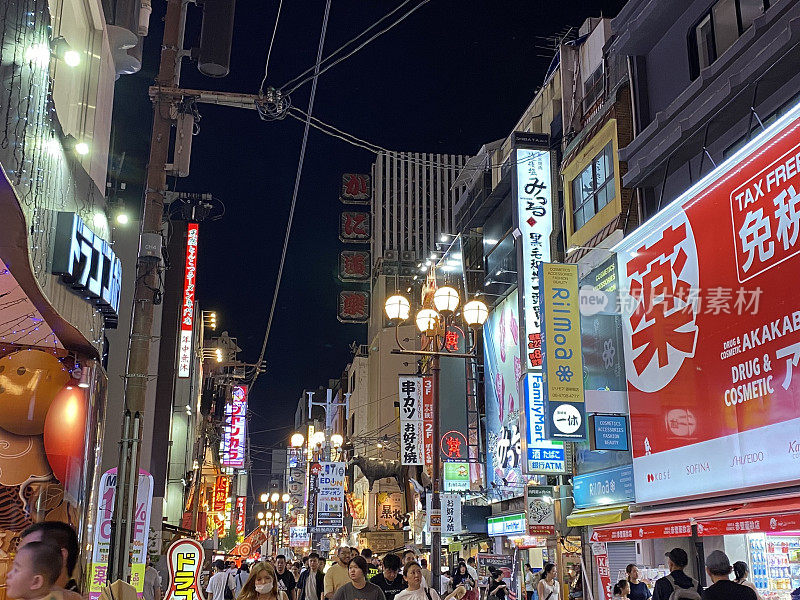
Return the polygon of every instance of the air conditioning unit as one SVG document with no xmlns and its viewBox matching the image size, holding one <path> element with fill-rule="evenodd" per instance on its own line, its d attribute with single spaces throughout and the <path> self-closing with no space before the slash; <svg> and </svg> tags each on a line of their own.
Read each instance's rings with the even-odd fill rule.
<svg viewBox="0 0 800 600">
<path fill-rule="evenodd" d="M 405 266 L 405 265 L 400 267 L 400 273 L 399 271 L 400 276 L 408 277 L 412 277 L 415 273 L 415 268 L 412 266 Z"/>
<path fill-rule="evenodd" d="M 401 259 L 399 259 L 403 262 L 415 262 L 416 260 L 416 253 L 413 251 L 401 251 Z"/>
<path fill-rule="evenodd" d="M 385 250 L 383 254 L 383 257 L 385 261 L 397 261 L 398 259 L 398 254 L 396 250 Z"/>
</svg>

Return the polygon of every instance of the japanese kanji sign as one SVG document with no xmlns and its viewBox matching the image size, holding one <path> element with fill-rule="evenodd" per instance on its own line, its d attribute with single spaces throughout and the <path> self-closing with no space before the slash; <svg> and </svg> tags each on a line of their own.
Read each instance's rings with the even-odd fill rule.
<svg viewBox="0 0 800 600">
<path fill-rule="evenodd" d="M 222 466 L 237 468 L 244 468 L 246 449 L 246 420 L 248 397 L 248 385 L 241 384 L 233 387 L 231 401 L 225 405 L 225 424 L 222 437 L 220 452 L 220 462 Z"/>
<path fill-rule="evenodd" d="M 245 532 L 246 516 L 246 502 L 247 498 L 244 496 L 238 496 L 236 499 L 236 514 L 237 518 L 236 523 L 236 531 L 237 535 L 243 536 Z"/>
<path fill-rule="evenodd" d="M 366 174 L 346 173 L 342 175 L 342 186 L 340 196 L 341 201 L 346 204 L 369 204 L 371 197 L 371 176 Z"/>
<path fill-rule="evenodd" d="M 796 106 L 617 246 L 626 374 L 630 409 L 636 502 L 656 501 L 796 482 L 800 477 L 800 306 L 796 293 L 800 277 L 800 109 Z"/>
<path fill-rule="evenodd" d="M 547 418 L 543 386 L 543 377 L 541 373 L 529 373 L 524 376 L 522 384 L 524 395 L 525 414 L 527 418 L 524 421 L 525 431 L 524 448 L 527 459 L 523 464 L 526 474 L 566 474 L 571 466 L 571 462 L 568 458 L 568 450 L 570 446 L 565 442 L 549 440 L 546 436 L 545 425 Z"/>
<path fill-rule="evenodd" d="M 309 499 L 309 533 L 340 533 L 343 527 L 343 523 L 345 500 L 345 485 L 346 463 L 340 462 L 320 462 L 311 464 L 311 481 Z"/>
<path fill-rule="evenodd" d="M 344 290 L 339 293 L 338 310 L 338 321 L 348 323 L 364 323 L 369 320 L 370 310 L 370 292 L 366 291 L 352 290 Z"/>
<path fill-rule="evenodd" d="M 579 309 L 578 264 L 541 263 L 540 268 L 541 305 L 544 309 L 544 318 L 542 322 L 542 331 L 544 366 L 544 389 L 548 416 L 545 429 L 549 440 L 582 440 L 587 438 L 584 402 L 583 371 Z"/>
<path fill-rule="evenodd" d="M 346 282 L 368 281 L 370 278 L 370 253 L 366 251 L 342 250 L 339 256 L 339 280 Z"/>
<path fill-rule="evenodd" d="M 165 596 L 165 600 L 204 600 L 200 582 L 200 577 L 204 559 L 204 551 L 202 546 L 198 541 L 191 539 L 178 539 L 168 548 L 167 557 L 169 572 L 169 588 Z"/>
<path fill-rule="evenodd" d="M 442 528 L 442 536 L 447 537 L 451 537 L 460 534 L 462 530 L 461 515 L 461 497 L 457 494 L 441 494 Z"/>
<path fill-rule="evenodd" d="M 433 403 L 433 378 L 425 375 L 422 379 L 422 421 L 424 436 L 424 462 L 427 467 L 432 467 L 433 463 L 433 420 L 434 416 Z"/>
<path fill-rule="evenodd" d="M 425 436 L 423 424 L 423 378 L 418 376 L 399 376 L 400 427 L 400 439 L 401 465 L 424 465 L 424 442 Z"/>
<path fill-rule="evenodd" d="M 227 501 L 230 484 L 230 477 L 225 475 L 219 475 L 216 477 L 213 494 L 212 505 L 213 512 L 223 512 Z"/>
<path fill-rule="evenodd" d="M 441 439 L 441 451 L 443 456 L 450 460 L 460 461 L 459 460 L 468 460 L 468 447 L 467 440 L 463 433 L 456 431 L 449 431 L 444 434 Z"/>
<path fill-rule="evenodd" d="M 595 541 L 597 537 L 594 533 L 591 545 L 592 549 L 592 553 L 595 559 L 595 563 L 597 568 L 597 572 L 603 597 L 597 600 L 612 600 L 613 588 L 611 581 L 611 576 L 606 543 Z"/>
<path fill-rule="evenodd" d="M 370 213 L 359 211 L 343 211 L 340 216 L 339 231 L 339 235 L 340 241 L 347 243 L 366 243 L 370 241 L 371 235 L 371 228 Z"/>
<path fill-rule="evenodd" d="M 528 534 L 534 536 L 551 535 L 555 534 L 555 523 L 554 498 L 552 486 L 538 486 L 528 485 L 526 489 L 526 513 Z"/>
<path fill-rule="evenodd" d="M 107 568 L 110 548 L 111 522 L 113 518 L 117 480 L 117 469 L 115 468 L 103 473 L 98 492 L 97 514 L 94 530 L 94 542 L 90 568 L 91 578 L 89 586 L 89 600 L 97 600 L 107 583 Z M 153 491 L 153 477 L 147 472 L 140 469 L 137 491 L 137 501 L 135 515 L 136 521 L 134 529 L 135 535 L 132 547 L 131 574 L 131 582 L 140 594 L 144 588 L 144 574 L 147 551 Z"/>
<path fill-rule="evenodd" d="M 403 503 L 403 496 L 401 492 L 385 493 L 387 492 L 381 492 L 375 495 L 376 523 L 377 530 L 401 530 L 405 514 Z"/>
<path fill-rule="evenodd" d="M 181 312 L 178 370 L 178 377 L 185 378 L 190 377 L 193 346 L 193 333 L 195 305 L 195 293 L 197 262 L 197 250 L 199 226 L 197 223 L 187 223 L 187 239 L 184 272 L 184 288 Z"/>
<path fill-rule="evenodd" d="M 517 148 L 512 155 L 514 174 L 513 183 L 517 207 L 515 213 L 515 225 L 521 234 L 517 242 L 517 269 L 521 273 L 520 294 L 520 313 L 523 318 L 525 369 L 539 368 L 542 364 L 541 347 L 541 319 L 539 270 L 542 262 L 549 262 L 551 257 L 550 235 L 553 229 L 551 168 L 551 154 L 549 150 Z"/>
</svg>

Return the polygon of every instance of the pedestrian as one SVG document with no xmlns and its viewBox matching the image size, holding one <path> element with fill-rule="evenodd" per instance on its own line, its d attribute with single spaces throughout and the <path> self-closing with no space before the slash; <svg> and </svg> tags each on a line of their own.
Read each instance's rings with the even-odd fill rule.
<svg viewBox="0 0 800 600">
<path fill-rule="evenodd" d="M 402 553 L 403 563 L 404 567 L 412 563 L 417 563 L 418 565 L 416 553 L 413 549 L 407 549 Z M 425 588 L 429 587 L 423 576 L 423 581 L 422 586 Z"/>
<path fill-rule="evenodd" d="M 154 568 L 151 556 L 148 554 L 146 558 L 146 565 L 144 575 L 144 581 L 143 596 L 144 600 L 161 600 L 162 596 L 161 585 L 161 577 L 157 570 Z"/>
<path fill-rule="evenodd" d="M 286 555 L 280 554 L 275 557 L 275 565 L 276 575 L 278 583 L 278 587 L 281 591 L 285 591 L 290 600 L 294 600 L 294 590 L 296 585 L 296 581 L 294 575 L 287 567 Z"/>
<path fill-rule="evenodd" d="M 476 581 L 469 572 L 466 563 L 462 561 L 458 565 L 458 567 L 452 578 L 452 584 L 453 588 L 460 586 L 464 587 L 465 591 L 468 593 L 476 589 L 477 582 Z"/>
<path fill-rule="evenodd" d="M 235 594 L 238 599 L 239 594 L 240 595 L 244 585 L 249 577 L 250 568 L 247 562 L 243 561 L 241 565 L 238 569 L 236 574 L 234 578 Z"/>
<path fill-rule="evenodd" d="M 233 589 L 233 583 L 226 570 L 224 561 L 219 559 L 213 562 L 214 572 L 209 581 L 206 590 L 212 596 L 207 600 L 225 600 L 232 597 Z"/>
<path fill-rule="evenodd" d="M 442 573 L 440 580 L 440 595 L 444 596 L 445 595 L 449 594 L 452 590 L 450 573 L 449 569 L 445 569 Z"/>
<path fill-rule="evenodd" d="M 583 600 L 583 580 L 580 565 L 575 565 L 575 572 L 570 583 L 569 599 L 573 600 Z"/>
<path fill-rule="evenodd" d="M 534 600 L 537 595 L 536 588 L 536 580 L 537 582 L 536 574 L 533 569 L 531 565 L 527 562 L 525 569 L 525 584 L 526 596 L 527 600 Z"/>
<path fill-rule="evenodd" d="M 688 564 L 688 556 L 685 550 L 678 548 L 674 548 L 665 554 L 670 572 L 667 576 L 658 579 L 655 584 L 652 598 L 656 600 L 675 600 L 674 591 L 682 595 L 678 597 L 690 600 L 699 600 L 702 592 L 702 586 L 695 580 L 684 573 L 684 569 Z"/>
<path fill-rule="evenodd" d="M 726 554 L 721 551 L 717 550 L 710 553 L 706 559 L 706 572 L 713 583 L 702 592 L 702 600 L 757 600 L 757 594 L 753 589 L 730 580 L 729 576 L 733 569 Z"/>
<path fill-rule="evenodd" d="M 64 600 L 80 600 L 78 585 L 72 574 L 77 564 L 79 549 L 78 537 L 72 526 L 62 521 L 43 521 L 30 526 L 21 533 L 18 549 L 33 541 L 42 541 L 50 543 L 56 546 L 61 550 L 62 560 L 62 569 L 55 583 L 55 587 L 60 588 L 70 593 L 64 595 Z"/>
<path fill-rule="evenodd" d="M 466 600 L 479 600 L 480 598 L 479 580 L 475 556 L 469 556 L 466 562 L 467 570 L 476 583 L 473 589 L 468 591 L 466 596 Z"/>
<path fill-rule="evenodd" d="M 249 576 L 237 600 L 288 600 L 288 595 L 283 591 L 278 589 L 277 579 L 274 567 L 270 563 L 262 562 L 254 564 L 251 568 Z"/>
<path fill-rule="evenodd" d="M 373 558 L 373 554 L 372 550 L 368 548 L 361 549 L 361 555 L 367 562 L 369 571 L 367 579 L 371 581 L 373 577 L 377 576 L 380 572 L 380 570 L 374 562 Z"/>
<path fill-rule="evenodd" d="M 418 563 L 413 562 L 405 565 L 403 575 L 408 587 L 397 595 L 395 600 L 441 600 L 440 596 L 435 589 L 424 587 L 423 582 L 424 580 L 421 567 Z M 462 586 L 456 586 L 453 592 L 446 596 L 443 600 L 462 600 L 466 593 L 466 589 Z"/>
<path fill-rule="evenodd" d="M 740 561 L 736 561 L 733 565 L 733 567 L 735 582 L 741 585 L 744 585 L 752 589 L 756 594 L 758 600 L 762 600 L 761 596 L 753 583 L 748 580 L 749 570 L 747 563 Z"/>
<path fill-rule="evenodd" d="M 340 587 L 333 596 L 333 600 L 386 600 L 385 596 L 381 588 L 367 580 L 368 567 L 367 561 L 362 556 L 358 555 L 350 560 L 348 571 L 350 581 L 346 584 Z"/>
<path fill-rule="evenodd" d="M 433 583 L 433 576 L 432 572 L 428 568 L 428 564 L 427 559 L 421 558 L 419 562 L 422 571 L 423 577 L 427 585 L 427 587 L 431 587 Z"/>
<path fill-rule="evenodd" d="M 630 600 L 648 600 L 653 595 L 645 582 L 639 580 L 640 574 L 637 565 L 633 564 L 628 564 L 626 568 L 627 579 L 630 588 L 629 595 Z"/>
<path fill-rule="evenodd" d="M 497 600 L 505 600 L 507 595 L 508 589 L 506 582 L 503 579 L 503 572 L 500 570 L 496 570 L 492 575 L 492 580 L 489 584 L 487 598 L 493 598 Z"/>
<path fill-rule="evenodd" d="M 540 578 L 537 584 L 537 592 L 540 600 L 558 600 L 560 595 L 558 583 L 556 579 L 556 569 L 555 564 L 547 562 L 540 573 Z"/>
<path fill-rule="evenodd" d="M 630 587 L 630 582 L 626 579 L 622 579 L 617 582 L 614 586 L 613 591 L 613 600 L 622 600 L 629 599 Z"/>
<path fill-rule="evenodd" d="M 317 552 L 313 552 L 308 555 L 306 571 L 305 569 L 301 574 L 296 588 L 297 592 L 297 600 L 320 600 L 324 587 L 324 582 L 325 576 L 320 567 L 320 558 Z"/>
<path fill-rule="evenodd" d="M 348 571 L 348 567 L 351 559 L 350 548 L 345 545 L 337 549 L 336 557 L 337 561 L 326 570 L 324 581 L 324 598 L 331 599 L 339 588 L 350 582 Z"/>
<path fill-rule="evenodd" d="M 12 565 L 5 578 L 6 595 L 11 598 L 22 600 L 39 600 L 61 591 L 56 582 L 61 574 L 64 563 L 59 546 L 43 541 L 33 541 L 20 548 L 17 552 Z"/>
<path fill-rule="evenodd" d="M 371 578 L 370 581 L 382 589 L 387 600 L 395 600 L 395 597 L 408 586 L 400 572 L 403 565 L 399 556 L 395 554 L 391 553 L 385 556 L 383 560 L 383 572 Z"/>
</svg>

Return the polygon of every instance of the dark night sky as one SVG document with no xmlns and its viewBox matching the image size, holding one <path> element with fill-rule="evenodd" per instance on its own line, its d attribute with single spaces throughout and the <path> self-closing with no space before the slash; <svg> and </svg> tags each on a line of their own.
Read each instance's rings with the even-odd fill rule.
<svg viewBox="0 0 800 600">
<path fill-rule="evenodd" d="M 567 26 L 578 27 L 587 16 L 615 15 L 625 0 L 461 0 L 432 0 L 396 27 L 320 77 L 314 115 L 346 131 L 393 150 L 472 154 L 484 143 L 507 136 L 541 82 L 550 60 L 536 45 Z M 202 225 L 199 243 L 198 299 L 204 309 L 216 309 L 221 329 L 238 338 L 245 362 L 258 359 L 274 286 L 302 136 L 302 123 L 288 118 L 283 122 L 263 123 L 254 111 L 201 105 L 200 133 L 193 141 L 191 175 L 177 182 L 177 190 L 212 193 L 228 207 L 224 219 Z M 365 343 L 366 327 L 339 324 L 335 315 L 339 283 L 336 277 L 340 173 L 369 171 L 373 154 L 311 130 L 283 283 L 266 357 L 268 372 L 260 377 L 251 397 L 253 443 L 264 447 L 286 442 L 299 394 L 305 388 L 314 388 L 339 375 L 350 358 L 349 343 Z M 165 2 L 155 2 L 142 72 L 117 81 L 114 117 L 116 154 L 127 152 L 122 180 L 128 182 L 129 203 L 138 201 L 148 149 L 151 117 L 147 88 L 155 78 Z M 200 75 L 194 64 L 184 59 L 182 87 L 256 93 L 263 74 L 266 50 L 277 10 L 278 0 L 238 0 L 230 76 L 214 80 Z M 325 0 L 285 0 L 266 84 L 277 87 L 314 64 Z M 400 4 L 400 0 L 333 0 L 324 54 L 333 50 Z M 186 47 L 199 43 L 199 10 L 190 4 Z M 310 84 L 293 93 L 293 105 L 306 109 Z M 267 466 L 254 454 L 254 476 Z"/>
</svg>

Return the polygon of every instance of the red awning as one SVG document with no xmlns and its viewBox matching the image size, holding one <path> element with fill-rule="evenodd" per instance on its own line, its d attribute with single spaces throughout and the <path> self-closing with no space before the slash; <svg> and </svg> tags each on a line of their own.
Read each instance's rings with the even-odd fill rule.
<svg viewBox="0 0 800 600">
<path fill-rule="evenodd" d="M 739 534 L 751 532 L 771 532 L 800 531 L 800 498 L 788 498 L 747 502 L 723 513 L 697 519 L 698 535 L 705 536 Z"/>
<path fill-rule="evenodd" d="M 718 515 L 725 510 L 730 511 L 733 507 L 718 506 L 647 513 L 637 515 L 617 523 L 595 527 L 594 531 L 597 535 L 597 542 L 608 542 L 691 536 L 692 532 L 692 525 L 699 520 L 714 515 Z"/>
</svg>

